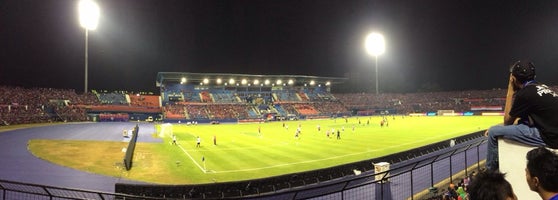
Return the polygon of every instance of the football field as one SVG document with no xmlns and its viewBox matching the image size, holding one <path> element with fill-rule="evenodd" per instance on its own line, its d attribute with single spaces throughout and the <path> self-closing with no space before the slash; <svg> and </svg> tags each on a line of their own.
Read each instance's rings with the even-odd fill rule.
<svg viewBox="0 0 558 200">
<path fill-rule="evenodd" d="M 387 117 L 387 123 L 381 126 L 382 117 L 361 117 L 329 119 L 239 124 L 203 124 L 197 125 L 175 124 L 168 125 L 160 124 L 155 125 L 157 132 L 151 136 L 163 138 L 163 143 L 138 143 L 134 158 L 134 165 L 131 171 L 125 173 L 120 169 L 102 169 L 109 165 L 114 168 L 114 162 L 122 159 L 122 154 L 97 156 L 93 153 L 79 152 L 81 148 L 87 149 L 106 148 L 121 148 L 121 142 L 83 142 L 53 141 L 39 140 L 30 142 L 30 148 L 34 154 L 46 160 L 62 165 L 86 171 L 113 176 L 121 176 L 129 179 L 155 183 L 176 184 L 222 182 L 260 178 L 323 168 L 374 158 L 407 150 L 485 129 L 502 121 L 502 117 L 485 117 L 477 116 L 455 117 L 413 117 L 391 116 Z M 66 146 L 82 147 L 72 149 L 72 160 L 77 155 L 87 156 L 86 160 L 93 163 L 85 166 L 76 166 L 62 155 L 49 155 L 49 148 L 62 148 Z M 112 164 L 101 164 L 101 160 L 111 160 Z M 198 136 L 200 140 L 200 147 L 196 146 Z M 173 134 L 176 138 L 176 144 L 173 144 Z M 297 137 L 297 128 L 300 132 Z"/>
</svg>

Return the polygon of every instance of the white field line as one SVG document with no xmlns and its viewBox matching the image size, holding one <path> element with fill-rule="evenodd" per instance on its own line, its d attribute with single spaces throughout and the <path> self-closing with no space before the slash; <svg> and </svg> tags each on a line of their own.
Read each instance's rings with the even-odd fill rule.
<svg viewBox="0 0 558 200">
<path fill-rule="evenodd" d="M 180 145 L 176 145 L 193 161 L 193 162 L 202 172 L 206 173 L 205 169 L 197 163 L 193 157 L 182 147 Z"/>
<path fill-rule="evenodd" d="M 263 167 L 234 170 L 214 171 L 211 172 L 216 173 L 232 173 L 237 172 L 254 171 L 258 170 L 274 168 L 279 167 L 295 165 L 300 164 L 310 163 L 341 158 L 351 156 L 368 153 L 370 152 L 377 151 L 379 150 L 369 150 L 367 151 L 361 152 L 331 157 L 320 159 L 310 160 L 298 162 L 275 165 Z M 426 139 L 422 139 L 424 140 L 420 140 L 408 143 L 404 143 L 399 145 L 393 145 L 389 147 L 388 148 L 403 146 L 423 141 L 428 140 Z M 449 134 L 443 134 L 445 135 L 440 135 L 434 138 L 441 137 L 447 135 L 451 135 Z"/>
</svg>

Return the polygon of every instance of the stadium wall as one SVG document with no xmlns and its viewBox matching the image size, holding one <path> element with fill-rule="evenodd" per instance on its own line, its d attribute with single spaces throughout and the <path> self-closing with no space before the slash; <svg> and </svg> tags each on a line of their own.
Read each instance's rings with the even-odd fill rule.
<svg viewBox="0 0 558 200">
<path fill-rule="evenodd" d="M 162 121 L 165 123 L 182 123 L 186 124 L 186 123 L 195 121 L 199 124 L 204 124 L 209 123 L 213 124 L 226 123 L 237 123 L 240 121 L 237 119 L 221 119 L 217 120 L 205 119 L 169 119 L 167 118 Z"/>
</svg>

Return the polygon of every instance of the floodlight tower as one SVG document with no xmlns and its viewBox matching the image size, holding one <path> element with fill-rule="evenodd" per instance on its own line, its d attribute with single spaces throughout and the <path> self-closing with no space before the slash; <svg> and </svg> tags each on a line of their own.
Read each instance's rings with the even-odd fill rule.
<svg viewBox="0 0 558 200">
<path fill-rule="evenodd" d="M 84 93 L 88 93 L 88 30 L 95 30 L 98 24 L 98 20 L 100 15 L 99 7 L 98 7 L 97 3 L 92 0 L 80 0 L 78 6 L 80 24 L 85 30 L 85 74 L 84 89 Z"/>
<path fill-rule="evenodd" d="M 376 89 L 376 94 L 379 94 L 379 90 L 378 71 L 378 56 L 384 53 L 385 51 L 385 43 L 384 38 L 382 34 L 376 33 L 375 32 L 370 34 L 366 37 L 365 43 L 365 47 L 368 53 L 369 54 L 375 57 L 375 79 L 376 85 L 375 83 Z"/>
</svg>

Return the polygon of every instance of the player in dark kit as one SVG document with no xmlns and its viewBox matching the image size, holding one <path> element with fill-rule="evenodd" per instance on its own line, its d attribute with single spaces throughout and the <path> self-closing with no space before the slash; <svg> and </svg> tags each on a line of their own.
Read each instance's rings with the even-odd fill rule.
<svg viewBox="0 0 558 200">
<path fill-rule="evenodd" d="M 484 133 L 488 138 L 488 145 L 486 166 L 488 170 L 498 170 L 498 138 L 503 138 L 513 140 L 531 146 L 539 146 L 543 145 L 554 149 L 558 148 L 558 94 L 545 85 L 535 81 L 535 67 L 532 62 L 524 61 L 518 61 L 511 66 L 505 107 L 504 110 L 504 125 L 498 125 L 490 128 Z"/>
</svg>

